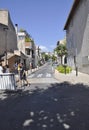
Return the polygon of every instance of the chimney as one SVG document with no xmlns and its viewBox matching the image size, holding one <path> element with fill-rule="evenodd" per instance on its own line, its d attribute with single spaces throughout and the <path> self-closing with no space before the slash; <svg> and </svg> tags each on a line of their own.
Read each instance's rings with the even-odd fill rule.
<svg viewBox="0 0 89 130">
<path fill-rule="evenodd" d="M 18 33 L 18 24 L 15 24 L 15 26 L 16 36 Z"/>
</svg>

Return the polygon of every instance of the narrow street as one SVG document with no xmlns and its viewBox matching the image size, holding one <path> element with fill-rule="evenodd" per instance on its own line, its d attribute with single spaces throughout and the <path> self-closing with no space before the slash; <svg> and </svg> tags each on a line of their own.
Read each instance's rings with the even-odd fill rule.
<svg viewBox="0 0 89 130">
<path fill-rule="evenodd" d="M 44 65 L 39 69 L 37 69 L 39 70 L 29 75 L 28 76 L 28 80 L 32 83 L 37 83 L 35 84 L 40 83 L 55 83 L 59 82 L 55 79 L 54 78 L 54 69 L 52 67 L 51 63 L 47 63 Z"/>
<path fill-rule="evenodd" d="M 18 0 L 0 0 L 0 130 L 89 130 L 89 0 L 43 0 L 45 1 L 39 0 L 30 0 L 26 1 Z"/>
<path fill-rule="evenodd" d="M 76 84 L 74 85 L 67 82 L 60 83 L 55 79 L 54 79 L 53 74 L 50 63 L 49 65 L 45 65 L 36 72 L 35 72 L 27 77 L 32 82 L 30 86 L 30 87 L 25 86 L 25 89 L 22 88 L 15 92 L 8 91 L 4 92 L 0 91 L 0 130 L 88 130 L 89 128 L 89 97 L 89 89 L 88 87 L 83 85 L 84 84 Z M 45 67 L 46 68 L 48 69 L 46 71 Z"/>
</svg>

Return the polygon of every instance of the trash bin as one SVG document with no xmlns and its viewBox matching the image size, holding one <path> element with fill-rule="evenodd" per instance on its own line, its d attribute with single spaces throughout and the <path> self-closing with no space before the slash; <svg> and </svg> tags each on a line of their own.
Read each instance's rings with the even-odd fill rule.
<svg viewBox="0 0 89 130">
<path fill-rule="evenodd" d="M 4 73 L 0 74 L 0 89 L 5 90 L 16 90 L 16 84 L 15 77 L 14 73 Z"/>
</svg>

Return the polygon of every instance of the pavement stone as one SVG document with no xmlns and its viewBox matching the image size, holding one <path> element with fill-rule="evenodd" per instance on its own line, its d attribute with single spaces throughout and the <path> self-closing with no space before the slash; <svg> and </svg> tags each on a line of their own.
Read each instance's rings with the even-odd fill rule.
<svg viewBox="0 0 89 130">
<path fill-rule="evenodd" d="M 65 74 L 59 73 L 56 69 L 55 71 L 55 75 L 54 73 L 55 78 L 59 80 L 59 82 L 69 82 L 73 84 L 80 83 L 87 85 L 89 85 L 89 75 L 84 73 L 78 72 L 78 74 L 76 77 L 76 71 L 75 70 L 71 70 L 73 71 L 69 74 Z"/>
</svg>

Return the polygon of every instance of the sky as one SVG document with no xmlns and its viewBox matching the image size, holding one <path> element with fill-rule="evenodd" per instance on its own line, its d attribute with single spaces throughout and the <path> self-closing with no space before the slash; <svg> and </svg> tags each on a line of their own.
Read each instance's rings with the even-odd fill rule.
<svg viewBox="0 0 89 130">
<path fill-rule="evenodd" d="M 64 39 L 66 33 L 63 29 L 67 19 L 72 6 L 74 0 L 0 0 L 0 9 L 6 9 L 9 11 L 11 19 L 14 25 L 17 24 L 18 24 L 18 29 L 23 29 L 27 31 L 31 36 L 37 46 L 38 45 L 42 50 L 43 51 L 51 51 L 56 47 L 57 41 Z"/>
</svg>

